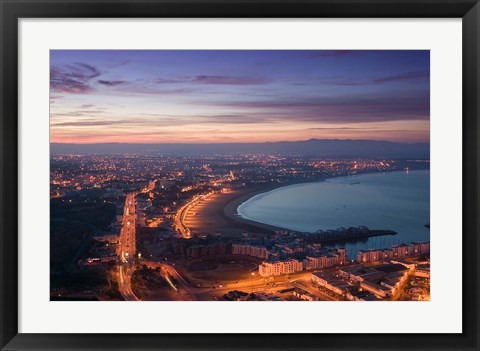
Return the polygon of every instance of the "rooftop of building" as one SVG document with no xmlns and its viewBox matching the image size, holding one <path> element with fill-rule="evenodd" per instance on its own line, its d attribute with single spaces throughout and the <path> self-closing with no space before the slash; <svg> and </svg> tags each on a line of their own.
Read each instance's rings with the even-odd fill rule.
<svg viewBox="0 0 480 351">
<path fill-rule="evenodd" d="M 377 266 L 373 267 L 375 270 L 380 271 L 387 273 L 389 273 L 403 271 L 407 270 L 407 269 L 404 265 L 400 264 L 390 263 L 392 264 L 384 264 Z"/>
</svg>

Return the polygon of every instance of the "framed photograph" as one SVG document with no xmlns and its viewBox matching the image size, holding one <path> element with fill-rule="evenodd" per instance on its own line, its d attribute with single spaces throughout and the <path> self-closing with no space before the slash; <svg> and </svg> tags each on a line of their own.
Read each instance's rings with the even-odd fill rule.
<svg viewBox="0 0 480 351">
<path fill-rule="evenodd" d="M 287 349 L 414 350 L 427 349 L 478 350 L 479 225 L 478 221 L 480 6 L 476 0 L 386 1 L 175 1 L 6 1 L 1 1 L 1 207 L 0 345 L 2 350 L 64 350 Z"/>
</svg>

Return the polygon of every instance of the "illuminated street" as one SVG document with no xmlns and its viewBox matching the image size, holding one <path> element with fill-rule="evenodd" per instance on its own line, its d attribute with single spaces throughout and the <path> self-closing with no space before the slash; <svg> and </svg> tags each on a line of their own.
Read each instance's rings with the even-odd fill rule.
<svg viewBox="0 0 480 351">
<path fill-rule="evenodd" d="M 124 299 L 128 301 L 137 301 L 139 300 L 132 291 L 131 284 L 131 279 L 132 275 L 135 270 L 136 238 L 136 225 L 137 221 L 136 206 L 136 193 L 129 193 L 126 198 L 122 224 L 122 228 L 120 233 L 119 256 L 120 254 L 119 271 L 119 290 Z"/>
</svg>

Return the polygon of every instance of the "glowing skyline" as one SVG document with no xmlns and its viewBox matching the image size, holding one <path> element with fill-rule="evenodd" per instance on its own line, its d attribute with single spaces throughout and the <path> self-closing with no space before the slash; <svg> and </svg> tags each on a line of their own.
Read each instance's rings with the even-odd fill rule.
<svg viewBox="0 0 480 351">
<path fill-rule="evenodd" d="M 429 142 L 429 94 L 430 60 L 429 51 L 182 51 L 175 50 L 153 51 L 51 50 L 51 93 L 50 110 L 51 142 L 74 143 L 124 142 L 131 143 L 206 143 L 291 141 L 311 139 L 366 139 L 405 142 Z"/>
</svg>

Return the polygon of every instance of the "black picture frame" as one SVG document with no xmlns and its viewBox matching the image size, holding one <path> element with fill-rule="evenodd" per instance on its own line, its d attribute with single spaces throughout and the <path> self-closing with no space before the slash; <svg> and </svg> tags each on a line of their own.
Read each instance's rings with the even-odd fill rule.
<svg viewBox="0 0 480 351">
<path fill-rule="evenodd" d="M 480 6 L 477 0 L 267 0 L 197 0 L 103 0 L 99 1 L 83 0 L 0 0 L 1 21 L 1 62 L 0 129 L 1 133 L 0 204 L 0 291 L 0 350 L 180 350 L 187 349 L 210 350 L 294 350 L 320 349 L 340 350 L 479 350 L 479 344 L 479 254 L 478 187 L 479 172 L 480 24 Z M 90 18 L 128 17 L 191 18 L 197 17 L 298 18 L 306 17 L 389 18 L 462 18 L 463 56 L 463 152 L 463 243 L 462 271 L 463 279 L 463 332 L 459 334 L 89 334 L 23 334 L 18 332 L 18 242 L 18 102 L 18 19 L 23 18 Z"/>
</svg>

